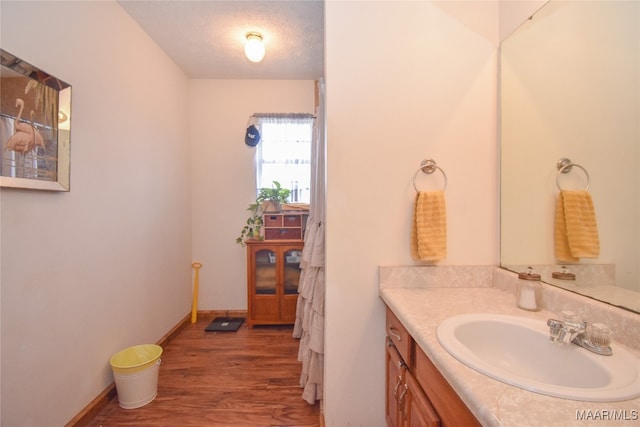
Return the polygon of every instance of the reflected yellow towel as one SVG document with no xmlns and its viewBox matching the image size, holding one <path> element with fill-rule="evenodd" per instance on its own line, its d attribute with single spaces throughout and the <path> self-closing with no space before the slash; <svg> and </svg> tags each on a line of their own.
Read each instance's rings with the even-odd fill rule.
<svg viewBox="0 0 640 427">
<path fill-rule="evenodd" d="M 570 190 L 562 190 L 559 195 L 556 206 L 555 225 L 555 246 L 556 258 L 561 261 L 577 261 L 581 258 L 598 258 L 600 246 L 595 211 L 590 193 L 585 190 L 574 191 Z"/>
<path fill-rule="evenodd" d="M 447 235 L 446 208 L 444 195 L 444 191 L 435 191 L 433 192 L 417 192 L 415 203 L 414 218 L 412 226 L 411 239 L 411 254 L 413 259 L 424 261 L 435 261 L 440 260 L 446 257 L 447 249 Z"/>
</svg>

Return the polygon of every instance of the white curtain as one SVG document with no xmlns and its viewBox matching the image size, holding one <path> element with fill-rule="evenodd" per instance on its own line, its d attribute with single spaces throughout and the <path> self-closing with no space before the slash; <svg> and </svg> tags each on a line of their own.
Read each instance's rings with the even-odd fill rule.
<svg viewBox="0 0 640 427">
<path fill-rule="evenodd" d="M 318 84 L 319 103 L 316 114 L 316 121 L 311 149 L 311 198 L 310 211 L 305 234 L 305 245 L 302 253 L 299 292 L 293 336 L 300 339 L 298 358 L 302 365 L 300 384 L 303 389 L 302 398 L 310 404 L 322 399 L 323 394 L 324 322 L 325 264 L 325 129 L 324 102 L 324 83 L 321 79 Z"/>
</svg>

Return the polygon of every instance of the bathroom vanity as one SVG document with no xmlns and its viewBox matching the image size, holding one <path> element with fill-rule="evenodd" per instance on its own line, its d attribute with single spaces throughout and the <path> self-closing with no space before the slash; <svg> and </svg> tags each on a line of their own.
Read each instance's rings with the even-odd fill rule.
<svg viewBox="0 0 640 427">
<path fill-rule="evenodd" d="M 425 354 L 391 310 L 387 306 L 386 315 L 387 348 L 386 353 L 386 403 L 385 414 L 389 427 L 417 427 L 458 426 L 465 427 L 480 426 L 479 422 Z"/>
<path fill-rule="evenodd" d="M 470 313 L 491 313 L 545 321 L 553 317 L 562 309 L 571 309 L 589 321 L 605 322 L 615 331 L 613 349 L 621 348 L 640 356 L 640 316 L 557 288 L 545 286 L 543 293 L 543 310 L 536 312 L 526 311 L 517 307 L 515 297 L 516 274 L 498 268 L 464 267 L 380 267 L 380 295 L 387 308 L 386 343 L 387 359 L 387 420 L 389 426 L 432 425 L 427 423 L 411 424 L 413 401 L 425 397 L 428 416 L 435 416 L 443 426 L 452 425 L 514 426 L 597 426 L 620 425 L 621 420 L 632 426 L 640 417 L 640 398 L 611 402 L 580 401 L 554 397 L 534 392 L 496 380 L 467 366 L 452 356 L 438 341 L 437 330 L 442 322 L 454 316 Z M 411 401 L 400 401 L 396 388 L 402 391 L 406 388 Z M 398 423 L 398 412 L 405 411 L 403 421 Z M 606 422 L 616 416 L 617 421 Z"/>
</svg>

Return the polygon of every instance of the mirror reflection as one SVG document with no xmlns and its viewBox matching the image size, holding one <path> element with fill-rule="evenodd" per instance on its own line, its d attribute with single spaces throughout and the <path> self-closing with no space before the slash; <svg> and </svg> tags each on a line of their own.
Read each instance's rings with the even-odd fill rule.
<svg viewBox="0 0 640 427">
<path fill-rule="evenodd" d="M 71 99 L 71 89 L 70 85 L 32 65 L 10 53 L 0 49 L 0 91 L 3 95 L 0 99 L 0 141 L 2 148 L 0 152 L 0 184 L 4 187 L 11 187 L 65 191 L 69 190 L 70 103 Z"/>
<path fill-rule="evenodd" d="M 530 265 L 541 275 L 544 281 L 597 299 L 640 312 L 640 127 L 640 3 L 624 1 L 561 1 L 551 0 L 501 44 L 501 265 L 519 273 Z M 600 247 L 598 258 L 581 258 L 575 262 L 559 262 L 554 249 L 555 209 L 559 189 L 582 190 L 587 187 L 587 174 L 590 179 L 589 191 L 594 204 Z M 557 162 L 565 157 L 585 168 L 558 175 Z"/>
</svg>

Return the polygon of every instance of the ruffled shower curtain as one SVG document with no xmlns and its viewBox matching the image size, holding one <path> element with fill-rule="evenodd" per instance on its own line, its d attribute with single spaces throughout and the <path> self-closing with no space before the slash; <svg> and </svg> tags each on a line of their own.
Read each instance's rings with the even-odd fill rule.
<svg viewBox="0 0 640 427">
<path fill-rule="evenodd" d="M 312 147 L 311 174 L 311 199 L 309 217 L 307 223 L 301 261 L 301 272 L 293 337 L 300 339 L 298 359 L 302 364 L 300 385 L 303 389 L 302 398 L 310 404 L 322 399 L 323 394 L 324 322 L 325 258 L 325 166 L 324 90 L 324 83 L 321 79 L 317 84 L 318 102 Z"/>
</svg>

